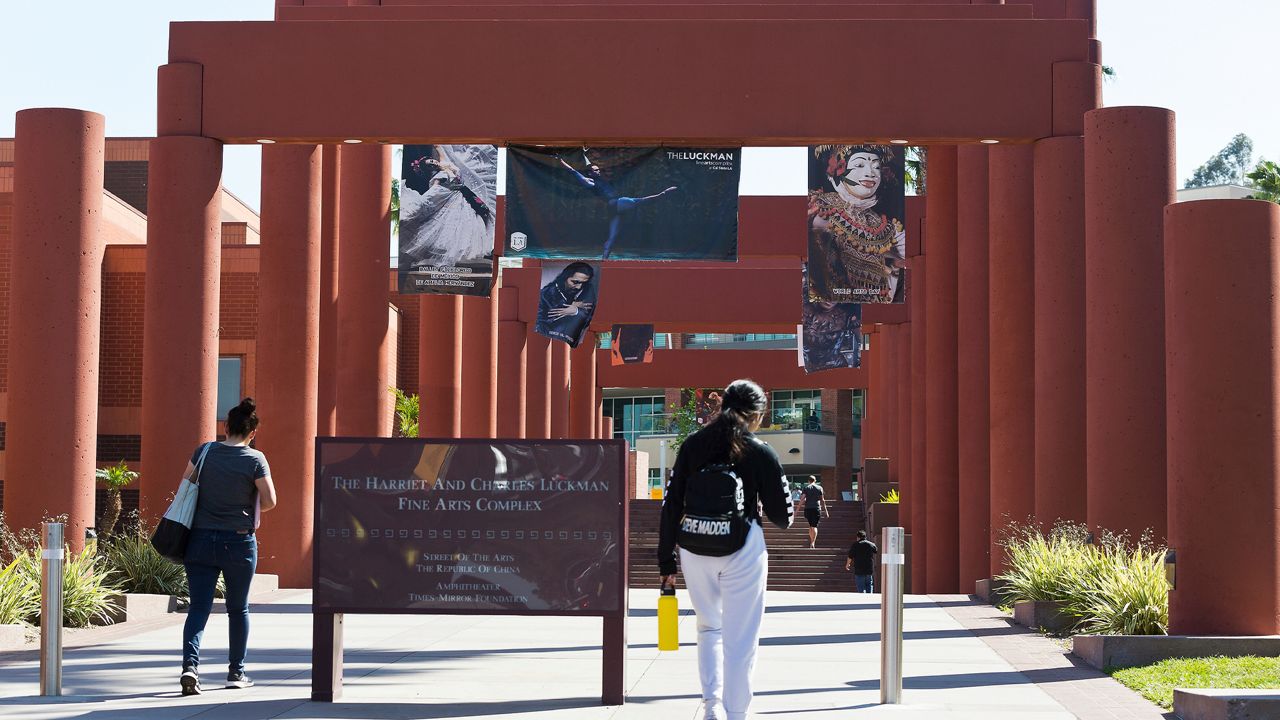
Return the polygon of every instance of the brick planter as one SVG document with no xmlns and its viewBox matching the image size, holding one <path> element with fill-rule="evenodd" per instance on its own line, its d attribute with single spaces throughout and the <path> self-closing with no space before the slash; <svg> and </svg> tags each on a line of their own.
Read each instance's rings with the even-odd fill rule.
<svg viewBox="0 0 1280 720">
<path fill-rule="evenodd" d="M 175 596 L 156 594 L 125 593 L 113 596 L 117 609 L 108 616 L 111 623 L 118 623 L 156 617 L 177 611 L 177 600 Z"/>
<path fill-rule="evenodd" d="M 0 648 L 7 649 L 14 649 L 23 647 L 25 643 L 25 634 L 26 630 L 25 626 L 18 624 L 0 624 Z"/>
<path fill-rule="evenodd" d="M 886 503 L 876 502 L 871 505 L 870 519 L 868 531 L 869 539 L 878 544 L 880 540 L 880 530 L 885 527 L 894 527 L 899 525 L 899 503 Z"/>
<path fill-rule="evenodd" d="M 1125 635 L 1077 635 L 1072 638 L 1072 652 L 1097 669 L 1144 666 L 1171 658 L 1187 658 L 1217 656 L 1238 657 L 1249 655 L 1268 657 L 1280 655 L 1280 636 L 1229 637 L 1225 636 L 1147 636 Z"/>
<path fill-rule="evenodd" d="M 1067 632 L 1074 626 L 1076 619 L 1062 611 L 1066 603 L 1055 601 L 1017 601 L 1014 606 L 1014 620 L 1019 624 L 1033 629 L 1038 628 L 1053 634 L 1063 634 Z"/>
</svg>

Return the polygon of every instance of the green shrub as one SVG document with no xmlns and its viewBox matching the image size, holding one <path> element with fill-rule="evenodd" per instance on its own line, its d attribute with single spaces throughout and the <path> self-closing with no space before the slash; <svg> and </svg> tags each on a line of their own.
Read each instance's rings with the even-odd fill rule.
<svg viewBox="0 0 1280 720">
<path fill-rule="evenodd" d="M 1072 593 L 1071 581 L 1080 577 L 1080 572 L 1089 564 L 1091 549 L 1087 542 L 1088 533 L 1082 526 L 1070 523 L 1059 523 L 1046 534 L 1036 524 L 1014 524 L 1007 527 L 1003 539 L 1009 570 L 996 578 L 1004 582 L 1006 601 L 1059 601 L 1068 599 Z"/>
<path fill-rule="evenodd" d="M 117 607 L 112 597 L 115 591 L 97 557 L 88 549 L 78 554 L 68 553 L 63 566 L 63 625 L 67 627 L 86 627 L 107 622 L 110 615 Z M 20 620 L 34 624 L 41 621 L 40 610 L 41 561 L 37 552 L 28 551 L 21 554 L 14 562 L 16 573 L 23 577 L 18 582 L 34 588 L 34 608 L 27 602 L 26 607 L 28 614 Z"/>
<path fill-rule="evenodd" d="M 23 572 L 20 566 L 21 558 L 16 558 L 0 570 L 0 624 L 23 624 L 28 623 L 39 614 L 40 604 L 40 591 L 38 575 L 34 577 L 28 572 Z"/>
<path fill-rule="evenodd" d="M 171 562 L 162 557 L 151 545 L 147 537 L 136 533 L 124 533 L 101 545 L 104 560 L 112 582 L 121 592 L 161 594 L 183 597 L 188 595 L 187 580 L 183 566 Z"/>
<path fill-rule="evenodd" d="M 1078 599 L 1072 601 L 1071 613 L 1082 618 L 1081 629 L 1090 634 L 1167 635 L 1169 620 L 1169 606 L 1168 587 L 1164 570 L 1165 549 L 1145 546 L 1129 547 L 1118 545 L 1105 548 L 1099 551 L 1107 557 L 1106 570 L 1097 577 L 1094 585 L 1081 592 Z"/>
<path fill-rule="evenodd" d="M 879 502 L 890 504 L 900 504 L 900 496 L 897 489 L 891 488 L 887 493 L 883 494 L 879 497 Z"/>
</svg>

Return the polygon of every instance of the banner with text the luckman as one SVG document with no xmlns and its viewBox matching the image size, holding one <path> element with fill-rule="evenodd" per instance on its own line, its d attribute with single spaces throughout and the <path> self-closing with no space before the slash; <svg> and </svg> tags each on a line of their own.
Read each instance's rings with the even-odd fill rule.
<svg viewBox="0 0 1280 720">
<path fill-rule="evenodd" d="M 737 259 L 738 192 L 741 164 L 741 148 L 606 148 L 510 147 L 507 154 L 506 255 L 513 257 L 637 260 L 696 260 L 733 262 Z"/>
<path fill-rule="evenodd" d="M 574 348 L 584 339 L 595 311 L 599 290 L 600 275 L 599 266 L 581 261 L 568 263 L 543 263 L 541 270 L 541 286 L 535 326 L 535 332 L 551 339 L 563 342 Z"/>
<path fill-rule="evenodd" d="M 905 210 L 905 147 L 874 145 L 822 145 L 809 147 L 808 168 L 808 257 L 810 298 L 816 301 L 869 303 L 902 303 L 905 298 L 905 284 L 902 280 L 906 257 Z"/>
<path fill-rule="evenodd" d="M 624 441 L 464 440 L 318 438 L 315 483 L 314 607 L 339 612 L 461 612 L 606 615 L 626 610 L 626 482 Z"/>
<path fill-rule="evenodd" d="M 490 295 L 493 283 L 495 243 L 497 148 L 491 145 L 405 145 L 400 183 L 398 286 L 400 293 L 454 294 L 482 296 Z"/>
<path fill-rule="evenodd" d="M 862 340 L 861 324 L 862 304 L 811 299 L 811 292 L 806 283 L 802 281 L 802 312 L 803 322 L 800 340 L 801 355 L 806 373 L 810 373 L 839 368 L 859 368 Z"/>
</svg>

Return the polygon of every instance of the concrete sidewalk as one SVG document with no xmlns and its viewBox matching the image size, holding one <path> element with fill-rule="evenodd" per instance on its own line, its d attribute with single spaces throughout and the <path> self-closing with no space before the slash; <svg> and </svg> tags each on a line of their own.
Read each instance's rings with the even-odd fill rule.
<svg viewBox="0 0 1280 720">
<path fill-rule="evenodd" d="M 225 690 L 226 617 L 213 615 L 204 639 L 202 696 L 182 698 L 178 693 L 180 620 L 66 651 L 63 698 L 38 698 L 38 663 L 27 654 L 0 653 L 0 719 L 94 718 L 104 720 L 320 718 L 404 719 L 413 718 L 528 718 L 645 720 L 694 719 L 699 708 L 694 619 L 687 611 L 681 622 L 682 649 L 671 654 L 656 651 L 655 591 L 632 591 L 626 706 L 600 706 L 600 619 L 414 615 L 346 617 L 345 698 L 334 704 L 309 702 L 311 618 L 308 593 L 278 593 L 276 602 L 253 605 L 248 671 L 258 684 L 250 690 Z M 849 717 L 948 720 L 1067 720 L 1077 718 L 928 596 L 907 597 L 904 707 L 879 707 L 879 596 L 772 591 L 769 596 L 756 677 L 755 717 L 818 720 Z M 691 607 L 682 590 L 681 608 Z"/>
</svg>

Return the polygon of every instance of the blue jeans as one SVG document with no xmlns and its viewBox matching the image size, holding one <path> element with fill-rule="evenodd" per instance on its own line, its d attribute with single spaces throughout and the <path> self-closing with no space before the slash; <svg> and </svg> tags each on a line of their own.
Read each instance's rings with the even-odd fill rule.
<svg viewBox="0 0 1280 720">
<path fill-rule="evenodd" d="M 873 593 L 873 575 L 855 575 L 855 591 L 859 593 Z"/>
<path fill-rule="evenodd" d="M 183 669 L 198 670 L 200 644 L 212 607 L 218 575 L 224 576 L 226 588 L 226 606 L 229 624 L 229 673 L 243 672 L 249 628 L 248 596 L 257 561 L 257 543 L 254 535 L 224 530 L 193 529 L 189 540 L 184 563 L 190 591 L 190 604 L 184 628 L 183 645 Z"/>
</svg>

